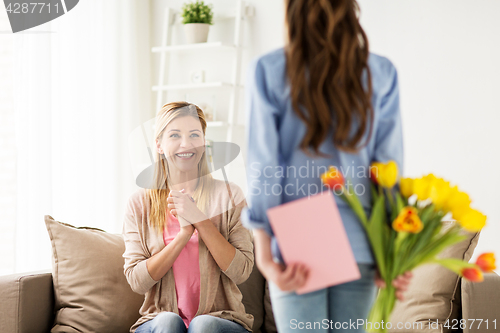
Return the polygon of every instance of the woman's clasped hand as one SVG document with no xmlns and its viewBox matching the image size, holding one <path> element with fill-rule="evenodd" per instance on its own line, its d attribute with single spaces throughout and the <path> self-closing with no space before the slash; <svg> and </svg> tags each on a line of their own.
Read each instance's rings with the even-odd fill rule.
<svg viewBox="0 0 500 333">
<path fill-rule="evenodd" d="M 170 210 L 171 214 L 177 217 L 183 218 L 178 220 L 182 227 L 182 223 L 186 223 L 193 224 L 207 220 L 208 218 L 197 206 L 195 202 L 192 200 L 190 195 L 182 191 L 171 190 L 167 199 L 168 205 L 168 209 Z"/>
</svg>

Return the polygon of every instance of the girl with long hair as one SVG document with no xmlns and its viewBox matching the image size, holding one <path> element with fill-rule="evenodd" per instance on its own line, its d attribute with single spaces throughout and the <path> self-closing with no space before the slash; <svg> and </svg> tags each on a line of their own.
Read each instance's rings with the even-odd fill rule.
<svg viewBox="0 0 500 333">
<path fill-rule="evenodd" d="M 252 271 L 254 262 L 252 234 L 240 223 L 241 210 L 246 204 L 242 191 L 236 184 L 212 178 L 207 163 L 205 148 L 205 133 L 207 125 L 202 109 L 193 104 L 182 102 L 166 103 L 157 115 L 154 139 L 156 162 L 154 179 L 148 188 L 136 191 L 129 199 L 123 229 L 125 244 L 125 257 L 124 273 L 133 291 L 146 296 L 139 312 L 141 316 L 131 328 L 129 332 L 167 332 L 172 333 L 191 332 L 208 333 L 231 332 L 240 333 L 251 331 L 254 316 L 246 313 L 242 300 L 242 295 L 237 286 L 246 280 Z"/>
<path fill-rule="evenodd" d="M 307 279 L 307 263 L 285 263 L 273 231 L 266 215 L 268 209 L 318 192 L 322 187 L 320 176 L 331 164 L 348 175 L 368 215 L 371 209 L 370 183 L 368 169 L 371 163 L 392 160 L 403 170 L 403 147 L 397 72 L 391 61 L 386 58 L 369 52 L 368 39 L 358 20 L 359 8 L 356 0 L 285 0 L 287 35 L 285 46 L 259 57 L 253 61 L 248 72 L 246 89 L 248 154 L 247 154 L 249 194 L 247 198 L 248 206 L 242 213 L 243 226 L 254 230 L 256 263 L 263 275 L 268 279 L 274 315 L 279 333 L 294 332 L 302 328 L 316 332 L 342 331 L 363 332 L 363 325 L 359 325 L 359 320 L 365 320 L 376 294 L 376 286 L 384 287 L 384 283 L 377 275 L 376 266 L 365 231 L 348 205 L 336 196 L 336 202 L 361 275 L 361 279 L 300 295 L 295 292 Z M 410 271 L 392 281 L 397 290 L 397 297 L 401 300 L 411 278 Z M 309 246 L 298 242 L 297 246 Z"/>
</svg>

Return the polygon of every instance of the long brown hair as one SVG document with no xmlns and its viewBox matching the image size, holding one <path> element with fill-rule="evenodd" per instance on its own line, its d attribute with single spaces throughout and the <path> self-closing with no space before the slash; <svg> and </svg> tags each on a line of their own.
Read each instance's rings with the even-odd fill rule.
<svg viewBox="0 0 500 333">
<path fill-rule="evenodd" d="M 372 132 L 373 118 L 371 75 L 368 65 L 369 50 L 368 39 L 358 20 L 359 6 L 355 0 L 286 0 L 286 23 L 288 28 L 287 43 L 285 48 L 286 58 L 286 72 L 290 83 L 292 106 L 295 112 L 306 125 L 307 131 L 299 147 L 308 155 L 311 148 L 316 155 L 327 156 L 319 151 L 319 147 L 333 127 L 333 144 L 340 150 L 353 153 L 368 143 L 358 146 L 368 125 L 370 138 Z M 366 68 L 367 90 L 363 90 L 362 75 Z M 353 128 L 357 129 L 352 133 Z"/>
<path fill-rule="evenodd" d="M 154 184 L 152 189 L 147 189 L 147 199 L 150 206 L 149 224 L 161 235 L 165 227 L 166 223 L 165 219 L 168 208 L 167 198 L 170 191 L 170 177 L 168 161 L 155 150 L 155 160 L 157 161 L 154 173 Z M 173 120 L 179 117 L 190 116 L 200 121 L 204 137 L 206 131 L 207 125 L 204 113 L 198 106 L 185 102 L 172 102 L 164 105 L 158 113 L 156 117 L 153 146 L 156 147 L 156 140 L 160 141 L 167 125 Z M 211 191 L 213 187 L 213 179 L 208 167 L 206 156 L 204 152 L 198 165 L 198 174 L 199 180 L 193 196 L 197 206 L 202 212 L 206 213 Z"/>
</svg>

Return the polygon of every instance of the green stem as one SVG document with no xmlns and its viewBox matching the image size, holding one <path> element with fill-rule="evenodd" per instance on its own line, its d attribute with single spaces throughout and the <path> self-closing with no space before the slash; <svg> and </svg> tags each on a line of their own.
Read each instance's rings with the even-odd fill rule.
<svg viewBox="0 0 500 333">
<path fill-rule="evenodd" d="M 395 211 L 396 209 L 393 196 L 392 194 L 392 190 L 390 189 L 386 189 L 387 197 L 391 207 L 392 211 Z"/>
<path fill-rule="evenodd" d="M 367 332 L 372 333 L 384 333 L 388 332 L 387 323 L 390 319 L 391 314 L 396 302 L 395 289 L 392 285 L 386 282 L 387 286 L 384 288 L 380 289 L 377 297 L 370 311 L 365 328 Z"/>
</svg>

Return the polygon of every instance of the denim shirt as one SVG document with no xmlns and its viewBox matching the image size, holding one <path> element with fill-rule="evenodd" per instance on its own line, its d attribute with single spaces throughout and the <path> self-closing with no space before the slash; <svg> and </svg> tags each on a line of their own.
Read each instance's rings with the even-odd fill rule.
<svg viewBox="0 0 500 333">
<path fill-rule="evenodd" d="M 397 71 L 391 61 L 385 57 L 370 53 L 368 63 L 372 78 L 373 129 L 367 145 L 354 154 L 338 150 L 332 143 L 333 126 L 325 141 L 321 144 L 319 150 L 331 157 L 309 157 L 300 148 L 300 144 L 306 132 L 306 126 L 295 113 L 291 105 L 290 88 L 286 76 L 286 61 L 284 48 L 280 48 L 254 59 L 251 63 L 247 72 L 245 104 L 247 120 L 247 206 L 241 214 L 242 224 L 249 229 L 263 229 L 271 238 L 271 248 L 274 261 L 284 262 L 280 249 L 265 211 L 270 208 L 326 190 L 322 185 L 320 175 L 331 165 L 337 167 L 351 183 L 369 217 L 371 210 L 371 198 L 369 174 L 369 166 L 373 161 L 386 162 L 393 159 L 398 165 L 400 176 L 403 172 L 403 144 Z M 374 263 L 374 257 L 365 232 L 361 224 L 351 209 L 338 195 L 334 196 L 355 258 L 358 263 Z M 361 142 L 365 143 L 368 136 L 368 128 Z M 366 74 L 363 79 L 366 87 Z"/>
</svg>

